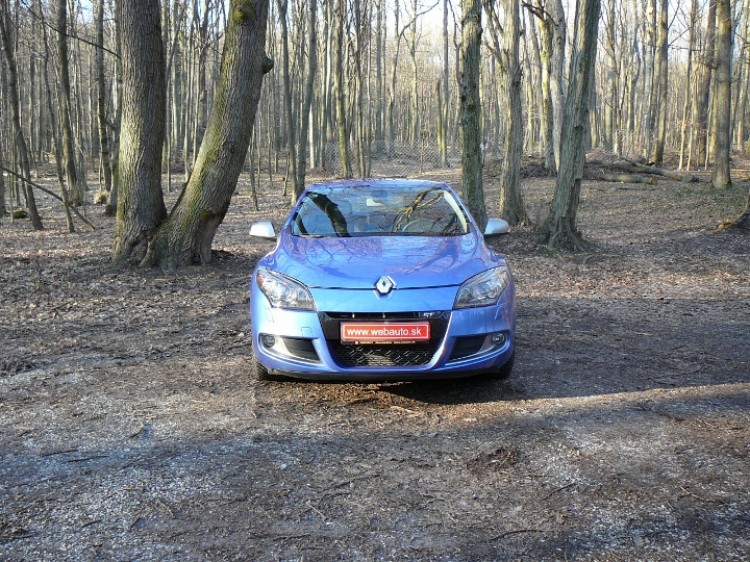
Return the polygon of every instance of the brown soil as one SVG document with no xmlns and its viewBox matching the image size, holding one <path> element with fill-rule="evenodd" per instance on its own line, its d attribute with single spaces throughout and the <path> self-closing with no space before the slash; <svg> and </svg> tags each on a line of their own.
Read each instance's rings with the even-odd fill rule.
<svg viewBox="0 0 750 562">
<path fill-rule="evenodd" d="M 749 188 L 746 182 L 720 194 L 701 185 L 661 181 L 655 186 L 584 183 L 579 226 L 598 251 L 583 255 L 550 255 L 536 244 L 533 229 L 519 230 L 495 242 L 512 263 L 518 288 L 519 342 L 515 373 L 505 384 L 482 380 L 387 384 L 258 383 L 250 378 L 247 283 L 251 267 L 271 246 L 248 238 L 248 223 L 269 216 L 279 219 L 286 204 L 274 193 L 262 193 L 263 210 L 253 213 L 245 186 L 237 196 L 216 241 L 217 258 L 210 268 L 188 268 L 175 274 L 114 267 L 108 259 L 113 223 L 92 206 L 87 215 L 99 229 L 67 235 L 58 203 L 39 197 L 47 230 L 33 233 L 27 221 L 4 222 L 0 228 L 0 558 L 7 560 L 442 560 L 748 560 L 750 549 L 750 236 L 715 226 L 740 213 Z M 553 180 L 532 177 L 523 183 L 527 207 L 538 225 L 552 196 Z M 488 178 L 490 202 L 497 182 Z"/>
</svg>

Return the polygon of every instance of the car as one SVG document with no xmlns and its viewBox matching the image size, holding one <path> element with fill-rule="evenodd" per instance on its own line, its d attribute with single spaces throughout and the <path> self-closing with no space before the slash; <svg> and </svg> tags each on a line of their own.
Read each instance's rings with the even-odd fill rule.
<svg viewBox="0 0 750 562">
<path fill-rule="evenodd" d="M 277 233 L 269 220 L 251 224 L 250 235 L 277 242 L 274 249 L 257 262 L 250 284 L 250 310 L 254 373 L 259 380 L 287 378 L 352 381 L 381 381 L 453 378 L 478 375 L 506 378 L 512 370 L 515 347 L 516 312 L 512 274 L 504 256 L 487 246 L 485 238 L 509 232 L 507 221 L 490 218 L 483 233 L 455 191 L 445 183 L 412 179 L 331 180 L 307 186 Z"/>
</svg>

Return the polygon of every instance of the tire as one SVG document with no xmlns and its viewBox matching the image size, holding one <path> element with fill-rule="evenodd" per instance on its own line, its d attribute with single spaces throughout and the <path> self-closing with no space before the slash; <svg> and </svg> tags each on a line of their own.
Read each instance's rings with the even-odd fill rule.
<svg viewBox="0 0 750 562">
<path fill-rule="evenodd" d="M 513 368 L 515 356 L 513 355 L 509 360 L 498 369 L 493 371 L 487 372 L 485 376 L 490 379 L 500 381 L 506 380 L 511 376 Z"/>
<path fill-rule="evenodd" d="M 252 363 L 252 371 L 254 376 L 256 380 L 261 381 L 267 381 L 274 380 L 274 378 L 269 372 L 267 368 L 260 363 L 257 359 L 253 358 Z"/>
</svg>

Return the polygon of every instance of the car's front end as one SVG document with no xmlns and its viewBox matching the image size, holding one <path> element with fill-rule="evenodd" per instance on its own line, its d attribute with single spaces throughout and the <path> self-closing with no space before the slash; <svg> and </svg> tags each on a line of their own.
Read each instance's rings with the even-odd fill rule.
<svg viewBox="0 0 750 562">
<path fill-rule="evenodd" d="M 512 275 L 504 258 L 486 247 L 481 235 L 467 217 L 465 229 L 449 236 L 431 236 L 421 233 L 399 236 L 372 234 L 325 236 L 295 233 L 290 225 L 295 213 L 282 229 L 276 249 L 258 262 L 251 283 L 252 340 L 255 359 L 264 374 L 280 374 L 297 378 L 369 381 L 459 377 L 481 373 L 501 374 L 512 363 L 516 318 Z"/>
</svg>

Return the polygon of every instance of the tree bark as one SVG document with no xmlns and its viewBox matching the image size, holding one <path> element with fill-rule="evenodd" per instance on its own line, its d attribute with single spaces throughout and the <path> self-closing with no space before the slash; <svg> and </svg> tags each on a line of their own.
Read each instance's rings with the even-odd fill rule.
<svg viewBox="0 0 750 562">
<path fill-rule="evenodd" d="M 486 226 L 487 214 L 483 188 L 482 172 L 483 166 L 481 154 L 481 101 L 479 89 L 482 24 L 481 20 L 482 8 L 480 0 L 461 0 L 461 37 L 459 82 L 461 127 L 463 135 L 462 158 L 463 171 L 462 180 L 463 193 L 471 213 L 482 230 Z"/>
<path fill-rule="evenodd" d="M 299 141 L 299 162 L 297 168 L 297 175 L 294 188 L 295 200 L 301 195 L 304 189 L 307 164 L 308 140 L 309 125 L 311 120 L 311 111 L 314 94 L 314 88 L 317 70 L 317 1 L 312 1 L 309 6 L 308 54 L 308 65 L 303 106 L 301 117 L 301 127 Z"/>
<path fill-rule="evenodd" d="M 15 56 L 10 28 L 12 22 L 7 0 L 0 0 L 0 36 L 7 65 L 8 81 L 8 89 L 12 115 L 13 133 L 19 157 L 22 174 L 26 180 L 30 180 L 31 176 L 28 148 L 21 124 L 20 97 L 18 91 L 18 75 Z M 35 196 L 29 182 L 24 180 L 24 193 L 29 216 L 34 230 L 40 230 L 44 228 L 36 206 Z"/>
<path fill-rule="evenodd" d="M 521 32 L 519 4 L 517 0 L 502 0 L 502 6 L 505 18 L 502 26 L 495 12 L 494 0 L 486 0 L 485 7 L 489 22 L 488 26 L 495 46 L 493 52 L 498 60 L 500 68 L 500 101 L 502 116 L 507 134 L 503 144 L 503 158 L 501 168 L 500 195 L 500 214 L 510 225 L 515 226 L 528 223 L 529 219 L 525 209 L 520 187 L 521 156 L 524 142 L 523 117 L 521 98 L 521 87 L 522 73 L 519 60 L 519 48 Z M 502 46 L 497 36 L 502 33 Z"/>
<path fill-rule="evenodd" d="M 285 193 L 288 180 L 291 179 L 294 185 L 294 192 L 293 203 L 301 192 L 297 194 L 297 157 L 295 116 L 292 107 L 292 90 L 290 74 L 289 51 L 289 37 L 287 20 L 288 4 L 288 0 L 277 0 L 277 4 L 279 12 L 279 19 L 281 26 L 282 70 L 282 82 L 284 102 L 284 109 L 286 116 L 287 148 L 288 152 L 287 165 L 288 166 L 285 183 Z"/>
<path fill-rule="evenodd" d="M 246 156 L 252 132 L 264 74 L 272 69 L 272 62 L 264 53 L 269 0 L 231 0 L 218 84 L 213 106 L 204 138 L 189 181 L 166 222 L 161 226 L 152 241 L 144 265 L 172 269 L 185 265 L 210 262 L 212 241 L 226 213 Z"/>
<path fill-rule="evenodd" d="M 697 131 L 697 139 L 698 145 L 697 150 L 698 166 L 704 166 L 708 158 L 708 144 L 707 131 L 708 111 L 714 60 L 714 56 L 717 0 L 710 0 L 706 26 L 705 50 L 701 58 L 702 71 L 699 85 L 694 118 Z"/>
<path fill-rule="evenodd" d="M 67 37 L 67 0 L 57 0 L 57 40 L 60 83 L 60 125 L 62 134 L 63 164 L 71 205 L 78 206 L 83 204 L 85 195 L 82 182 L 79 181 L 76 166 L 76 150 L 71 115 L 72 110 Z"/>
<path fill-rule="evenodd" d="M 109 147 L 106 107 L 106 84 L 104 68 L 104 0 L 98 0 L 96 11 L 96 39 L 98 47 L 95 54 L 95 62 L 97 85 L 97 112 L 99 136 L 100 158 L 100 164 L 103 174 L 104 183 L 101 192 L 101 198 L 97 197 L 103 202 L 108 200 L 112 187 L 112 174 Z"/>
<path fill-rule="evenodd" d="M 655 102 L 656 136 L 652 160 L 655 165 L 660 166 L 663 160 L 666 135 L 668 106 L 667 108 L 668 68 L 668 0 L 660 0 L 660 5 L 658 21 L 657 46 L 655 64 L 654 87 L 656 91 Z"/>
<path fill-rule="evenodd" d="M 577 6 L 575 20 L 575 34 L 570 66 L 570 81 L 563 122 L 563 135 L 561 141 L 561 158 L 554 196 L 549 215 L 542 229 L 541 242 L 552 250 L 567 250 L 578 251 L 586 249 L 588 245 L 583 239 L 576 226 L 577 211 L 579 202 L 584 159 L 584 140 L 589 121 L 589 101 L 594 75 L 594 66 L 596 58 L 597 38 L 600 10 L 600 0 L 580 0 Z"/>
<path fill-rule="evenodd" d="M 341 161 L 341 169 L 344 177 L 349 178 L 353 176 L 350 153 L 349 130 L 347 123 L 344 66 L 345 47 L 344 40 L 344 27 L 346 23 L 346 0 L 337 0 L 334 16 L 334 74 L 335 104 L 339 152 Z"/>
<path fill-rule="evenodd" d="M 159 0 L 123 0 L 121 11 L 122 39 L 121 52 L 124 78 L 122 128 L 120 137 L 119 176 L 120 183 L 113 253 L 114 260 L 141 261 L 146 253 L 148 242 L 167 215 L 161 188 L 161 171 L 165 118 L 165 82 L 163 49 L 160 26 Z"/>
<path fill-rule="evenodd" d="M 717 0 L 717 25 L 715 69 L 716 77 L 714 94 L 715 100 L 716 114 L 713 120 L 714 126 L 714 165 L 712 177 L 712 187 L 721 189 L 731 187 L 730 166 L 730 157 L 732 124 L 731 115 L 731 72 L 732 50 L 732 14 L 730 0 Z"/>
<path fill-rule="evenodd" d="M 740 217 L 734 221 L 731 226 L 735 228 L 742 229 L 750 231 L 750 193 L 749 191 L 747 200 L 746 207 L 744 211 Z"/>
</svg>

